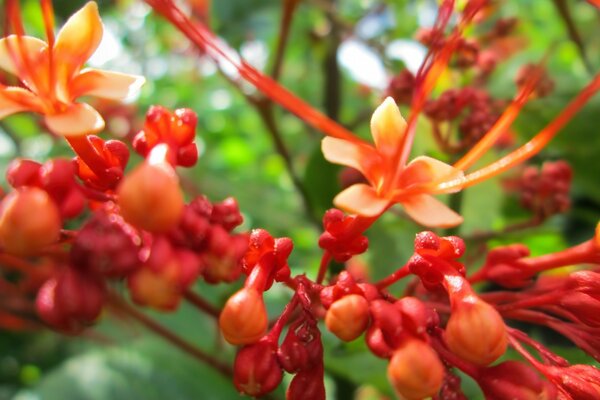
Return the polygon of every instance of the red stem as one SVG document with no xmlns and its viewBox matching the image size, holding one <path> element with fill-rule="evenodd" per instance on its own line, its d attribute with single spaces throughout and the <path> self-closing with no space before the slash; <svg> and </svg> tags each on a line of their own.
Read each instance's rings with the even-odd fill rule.
<svg viewBox="0 0 600 400">
<path fill-rule="evenodd" d="M 406 264 L 385 278 L 375 283 L 375 285 L 379 290 L 384 289 L 388 287 L 407 276 L 410 274 L 409 266 L 410 265 Z"/>
<path fill-rule="evenodd" d="M 323 282 L 327 269 L 328 266 L 332 258 L 331 254 L 327 251 L 325 251 L 322 256 L 320 265 L 316 281 L 316 283 L 320 284 Z"/>
</svg>

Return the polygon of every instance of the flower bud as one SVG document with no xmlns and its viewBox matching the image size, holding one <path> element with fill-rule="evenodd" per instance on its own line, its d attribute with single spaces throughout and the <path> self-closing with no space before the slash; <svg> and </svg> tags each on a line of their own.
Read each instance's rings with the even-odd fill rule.
<svg viewBox="0 0 600 400">
<path fill-rule="evenodd" d="M 129 275 L 127 279 L 128 288 L 133 301 L 137 304 L 163 311 L 172 311 L 177 308 L 181 299 L 181 291 L 178 284 L 166 274 L 170 271 L 156 271 L 144 265 Z"/>
<path fill-rule="evenodd" d="M 66 268 L 57 276 L 46 281 L 37 293 L 36 306 L 39 316 L 50 326 L 62 332 L 69 334 L 76 334 L 80 332 L 97 319 L 102 309 L 106 296 L 104 282 L 91 275 L 85 274 L 72 268 Z"/>
<path fill-rule="evenodd" d="M 394 352 L 388 366 L 387 372 L 388 378 L 394 389 L 400 398 L 408 400 L 418 400 L 434 396 L 440 389 L 442 385 L 444 376 L 444 368 L 442 363 L 434 350 L 426 342 L 416 339 L 408 339 Z"/>
<path fill-rule="evenodd" d="M 292 380 L 286 393 L 286 400 L 304 400 L 308 399 L 313 400 L 325 400 L 326 398 L 324 382 L 324 372 L 322 364 L 316 367 L 304 370 L 297 373 Z"/>
<path fill-rule="evenodd" d="M 359 337 L 367 327 L 369 320 L 369 303 L 363 296 L 352 294 L 343 297 L 333 303 L 327 312 L 325 318 L 325 324 L 329 330 L 342 340 L 347 341 L 351 341 Z"/>
<path fill-rule="evenodd" d="M 219 324 L 225 340 L 234 345 L 240 345 L 253 343 L 265 335 L 268 325 L 268 318 L 265 305 L 262 296 L 256 289 L 250 288 L 242 288 L 228 299 L 219 318 Z"/>
<path fill-rule="evenodd" d="M 270 340 L 264 339 L 253 344 L 243 347 L 237 354 L 234 365 L 234 384 L 239 391 L 249 396 L 257 397 L 262 396 L 274 390 L 281 382 L 283 375 L 282 369 L 278 362 L 277 352 L 277 345 Z"/>
<path fill-rule="evenodd" d="M 59 238 L 61 226 L 61 221 L 59 211 L 56 205 L 44 190 L 33 187 L 23 187 L 14 191 L 4 198 L 0 204 L 0 242 L 6 252 L 19 255 L 29 255 L 43 247 L 56 242 Z"/>
<path fill-rule="evenodd" d="M 156 164 L 151 164 L 144 162 L 124 178 L 117 191 L 121 213 L 126 221 L 139 228 L 152 232 L 165 232 L 171 229 L 178 223 L 183 212 L 184 202 L 178 179 L 172 167 L 166 163 Z"/>
<path fill-rule="evenodd" d="M 451 351 L 463 359 L 478 365 L 488 365 L 505 353 L 507 345 L 507 338 L 506 327 L 502 318 L 496 310 L 489 304 L 473 296 L 469 296 L 463 299 L 454 306 L 445 331 L 445 337 L 447 344 Z"/>
<path fill-rule="evenodd" d="M 520 399 L 524 400 L 545 399 L 552 399 L 556 398 L 556 390 L 554 386 L 540 377 L 533 368 L 523 363 L 516 361 L 507 361 L 491 367 L 484 369 L 477 380 L 486 397 L 490 399 Z"/>
</svg>

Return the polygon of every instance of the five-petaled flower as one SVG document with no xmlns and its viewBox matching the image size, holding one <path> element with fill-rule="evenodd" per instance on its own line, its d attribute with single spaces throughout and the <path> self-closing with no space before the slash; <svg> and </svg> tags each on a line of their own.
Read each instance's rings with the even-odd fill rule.
<svg viewBox="0 0 600 400">
<path fill-rule="evenodd" d="M 375 111 L 371 120 L 371 129 L 374 142 L 374 146 L 364 142 L 358 138 L 354 141 L 329 137 L 324 138 L 322 142 L 322 150 L 326 159 L 333 163 L 345 165 L 359 170 L 370 184 L 359 183 L 351 186 L 339 194 L 334 200 L 336 206 L 353 213 L 368 217 L 378 216 L 394 203 L 400 203 L 411 218 L 422 225 L 436 227 L 450 227 L 462 223 L 462 217 L 428 193 L 431 183 L 459 179 L 464 176 L 463 171 L 436 159 L 426 156 L 419 156 L 404 166 L 395 161 L 398 150 L 403 144 L 407 125 L 392 97 L 387 97 Z M 454 187 L 445 192 L 449 193 L 461 190 Z"/>
<path fill-rule="evenodd" d="M 49 35 L 47 43 L 39 39 L 24 35 L 19 32 L 0 39 L 0 68 L 18 77 L 23 87 L 0 85 L 0 119 L 23 110 L 42 114 L 46 125 L 53 133 L 63 136 L 76 136 L 96 133 L 104 128 L 104 121 L 99 113 L 88 104 L 76 102 L 77 98 L 86 95 L 115 100 L 124 100 L 139 89 L 144 81 L 143 77 L 89 68 L 82 69 L 83 65 L 98 47 L 103 35 L 103 28 L 96 3 L 89 2 L 68 20 L 54 39 L 51 26 L 47 31 Z"/>
</svg>

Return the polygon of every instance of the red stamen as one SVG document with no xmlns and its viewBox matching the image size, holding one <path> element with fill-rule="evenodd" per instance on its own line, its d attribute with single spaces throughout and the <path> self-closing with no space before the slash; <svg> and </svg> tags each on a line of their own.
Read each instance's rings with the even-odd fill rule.
<svg viewBox="0 0 600 400">
<path fill-rule="evenodd" d="M 53 6 L 51 0 L 40 0 L 41 2 L 42 13 L 43 17 L 48 46 L 48 52 L 49 84 L 51 89 L 55 87 L 55 77 L 53 65 L 53 49 L 55 40 L 54 31 L 55 22 L 54 21 L 54 17 Z"/>
<path fill-rule="evenodd" d="M 7 49 L 17 69 L 21 70 L 19 78 L 22 82 L 28 86 L 31 85 L 35 91 L 38 87 L 36 82 L 34 70 L 32 62 L 26 50 L 22 39 L 25 34 L 24 26 L 23 26 L 19 4 L 17 0 L 7 0 L 6 7 L 6 12 L 7 20 L 6 29 L 8 32 L 10 26 L 12 25 L 17 41 L 17 50 L 14 49 L 9 41 L 6 42 Z"/>
<path fill-rule="evenodd" d="M 193 22 L 180 10 L 173 4 L 172 0 L 146 0 L 147 3 L 171 22 L 198 47 L 203 50 L 217 63 L 226 63 L 233 67 L 244 79 L 253 85 L 265 95 L 305 121 L 306 123 L 330 136 L 354 142 L 364 142 L 342 126 L 315 109 L 270 78 L 266 76 L 248 64 L 229 48 L 224 45 L 205 24 L 200 21 Z"/>
<path fill-rule="evenodd" d="M 521 110 L 530 98 L 530 96 L 539 80 L 543 72 L 542 66 L 545 60 L 544 59 L 529 78 L 525 84 L 517 94 L 512 102 L 492 127 L 478 143 L 474 146 L 458 161 L 453 166 L 459 169 L 466 170 L 471 166 L 492 147 L 505 132 L 509 129 Z"/>
<path fill-rule="evenodd" d="M 600 88 L 600 74 L 598 74 L 567 106 L 562 112 L 533 138 L 522 146 L 495 162 L 468 175 L 463 178 L 437 184 L 434 188 L 435 191 L 443 193 L 456 188 L 465 188 L 476 184 L 501 173 L 530 158 L 540 152 L 547 144 L 564 126 L 587 102 Z"/>
</svg>

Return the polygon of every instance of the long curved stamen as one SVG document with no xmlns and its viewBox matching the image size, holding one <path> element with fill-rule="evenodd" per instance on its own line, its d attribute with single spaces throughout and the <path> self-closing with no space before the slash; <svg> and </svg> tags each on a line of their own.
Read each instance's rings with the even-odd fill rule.
<svg viewBox="0 0 600 400">
<path fill-rule="evenodd" d="M 484 1 L 476 0 L 468 4 L 460 21 L 453 31 L 451 35 L 442 48 L 436 51 L 432 50 L 427 57 L 420 69 L 417 75 L 418 80 L 420 76 L 421 84 L 417 83 L 417 88 L 415 92 L 415 98 L 411 105 L 411 113 L 407 122 L 406 132 L 393 158 L 392 165 L 396 166 L 393 179 L 389 180 L 392 184 L 397 181 L 398 177 L 409 158 L 416 131 L 416 122 L 419 115 L 423 108 L 428 97 L 441 75 L 445 70 L 457 46 L 462 33 L 485 3 Z M 454 5 L 454 1 L 450 0 L 446 0 L 440 7 L 440 11 L 438 15 L 438 20 L 434 29 L 443 31 L 449 21 Z"/>
<path fill-rule="evenodd" d="M 51 0 L 41 0 L 41 6 L 48 46 L 48 53 L 49 83 L 52 93 L 55 86 L 55 74 L 53 64 L 53 49 L 55 40 L 54 29 L 54 17 L 53 6 Z"/>
<path fill-rule="evenodd" d="M 532 92 L 534 91 L 535 87 L 542 75 L 542 66 L 544 62 L 543 60 L 515 97 L 508 107 L 485 135 L 458 161 L 453 166 L 464 171 L 471 166 L 492 147 L 509 128 L 517 117 L 519 113 L 528 101 Z"/>
<path fill-rule="evenodd" d="M 248 64 L 229 48 L 224 45 L 207 26 L 200 21 L 193 22 L 169 0 L 144 0 L 148 4 L 170 21 L 198 47 L 207 51 L 208 55 L 218 64 L 225 63 L 232 67 L 247 81 L 253 85 L 268 97 L 299 117 L 308 124 L 329 136 L 354 142 L 366 143 L 351 132 L 312 107 L 281 86 L 277 82 L 263 74 Z"/>
<path fill-rule="evenodd" d="M 433 187 L 433 192 L 441 193 L 449 191 L 453 189 L 468 187 L 490 178 L 530 158 L 541 151 L 547 144 L 564 126 L 587 102 L 596 92 L 600 90 L 600 74 L 597 74 L 594 78 L 567 106 L 564 110 L 532 139 L 514 151 L 495 162 L 460 179 L 439 183 Z"/>
<path fill-rule="evenodd" d="M 35 91 L 38 87 L 38 86 L 32 62 L 23 42 L 23 37 L 25 36 L 25 32 L 21 16 L 20 8 L 17 0 L 7 0 L 6 7 L 6 14 L 7 20 L 6 27 L 7 33 L 11 25 L 16 36 L 17 48 L 15 50 L 9 40 L 5 42 L 9 53 L 15 65 L 18 69 L 22 69 L 18 78 L 26 85 L 32 85 Z"/>
</svg>

